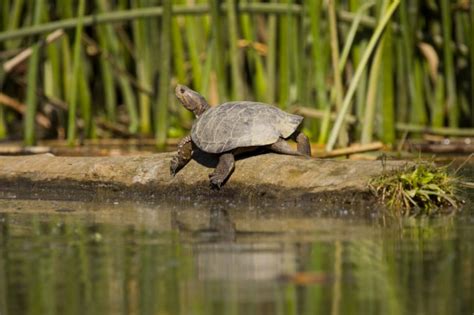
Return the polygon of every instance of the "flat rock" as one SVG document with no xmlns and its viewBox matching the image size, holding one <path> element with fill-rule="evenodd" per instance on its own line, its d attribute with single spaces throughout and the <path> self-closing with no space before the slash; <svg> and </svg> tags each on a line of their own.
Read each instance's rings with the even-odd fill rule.
<svg viewBox="0 0 474 315">
<path fill-rule="evenodd" d="M 208 181 L 208 175 L 217 162 L 214 156 L 201 156 L 192 161 L 174 177 L 170 176 L 169 165 L 173 153 L 163 153 L 153 155 L 134 157 L 57 157 L 49 154 L 7 157 L 0 157 L 0 198 L 23 198 L 91 201 L 136 200 L 148 202 L 162 201 L 166 202 L 235 204 L 334 207 L 357 207 L 371 205 L 376 199 L 370 192 L 367 184 L 371 178 L 380 175 L 383 171 L 401 167 L 407 162 L 389 161 L 382 165 L 381 161 L 361 161 L 313 159 L 268 153 L 247 157 L 237 160 L 235 170 L 230 179 L 219 191 L 211 190 Z"/>
</svg>

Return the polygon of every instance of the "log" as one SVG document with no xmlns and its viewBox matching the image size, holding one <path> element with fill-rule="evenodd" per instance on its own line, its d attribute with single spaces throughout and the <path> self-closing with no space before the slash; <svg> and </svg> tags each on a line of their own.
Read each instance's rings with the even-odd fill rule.
<svg viewBox="0 0 474 315">
<path fill-rule="evenodd" d="M 271 205 L 315 208 L 322 209 L 329 207 L 358 208 L 372 204 L 376 200 L 369 190 L 367 184 L 370 179 L 381 174 L 385 170 L 399 168 L 407 163 L 399 161 L 386 161 L 384 166 L 380 161 L 328 160 L 281 155 L 269 153 L 237 159 L 235 170 L 226 184 L 218 192 L 209 188 L 208 175 L 216 164 L 216 157 L 209 155 L 202 155 L 193 160 L 173 178 L 169 173 L 169 164 L 173 153 L 161 153 L 152 155 L 127 157 L 58 157 L 48 154 L 32 156 L 0 157 L 0 198 L 43 199 L 111 202 L 115 200 L 136 200 L 142 202 L 168 202 L 175 205 L 184 202 L 211 204 L 237 204 L 253 206 Z"/>
</svg>

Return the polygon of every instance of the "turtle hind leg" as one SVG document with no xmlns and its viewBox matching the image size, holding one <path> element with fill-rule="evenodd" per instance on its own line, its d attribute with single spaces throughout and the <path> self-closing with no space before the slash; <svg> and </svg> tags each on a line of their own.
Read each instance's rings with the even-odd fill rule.
<svg viewBox="0 0 474 315">
<path fill-rule="evenodd" d="M 311 148 L 310 143 L 308 138 L 303 132 L 299 131 L 296 131 L 292 136 L 292 137 L 297 144 L 297 151 L 301 153 L 306 156 L 311 157 Z"/>
<path fill-rule="evenodd" d="M 234 169 L 234 165 L 235 161 L 233 153 L 225 153 L 219 156 L 219 161 L 214 172 L 209 175 L 210 182 L 212 189 L 219 189 L 230 175 Z"/>
<path fill-rule="evenodd" d="M 283 154 L 301 156 L 305 154 L 301 152 L 294 150 L 287 142 L 287 141 L 282 138 L 281 137 L 278 141 L 268 146 L 269 149 L 275 152 Z"/>
</svg>

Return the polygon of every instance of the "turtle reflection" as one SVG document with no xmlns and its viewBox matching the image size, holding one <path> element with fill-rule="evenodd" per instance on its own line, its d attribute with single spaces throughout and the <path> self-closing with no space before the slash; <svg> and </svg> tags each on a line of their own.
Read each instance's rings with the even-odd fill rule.
<svg viewBox="0 0 474 315">
<path fill-rule="evenodd" d="M 297 269 L 296 260 L 298 250 L 297 246 L 283 241 L 277 242 L 269 240 L 263 242 L 245 241 L 251 239 L 276 233 L 256 232 L 240 232 L 229 213 L 225 208 L 217 206 L 209 209 L 208 225 L 194 230 L 181 222 L 175 217 L 174 226 L 185 234 L 190 233 L 191 238 L 200 240 L 193 245 L 193 253 L 197 279 L 205 284 L 206 294 L 217 300 L 235 299 L 237 296 L 239 301 L 260 301 L 275 302 L 276 295 L 272 294 L 282 286 L 280 280 L 285 275 L 294 274 Z M 254 292 L 260 292 L 257 296 Z"/>
</svg>

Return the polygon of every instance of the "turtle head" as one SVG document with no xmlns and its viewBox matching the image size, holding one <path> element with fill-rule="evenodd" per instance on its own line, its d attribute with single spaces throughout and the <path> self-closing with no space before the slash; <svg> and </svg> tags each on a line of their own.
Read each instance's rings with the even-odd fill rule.
<svg viewBox="0 0 474 315">
<path fill-rule="evenodd" d="M 195 91 L 183 85 L 178 84 L 175 89 L 175 93 L 177 97 L 184 107 L 194 113 L 197 118 L 204 113 L 209 107 L 208 103 L 204 97 Z"/>
</svg>

